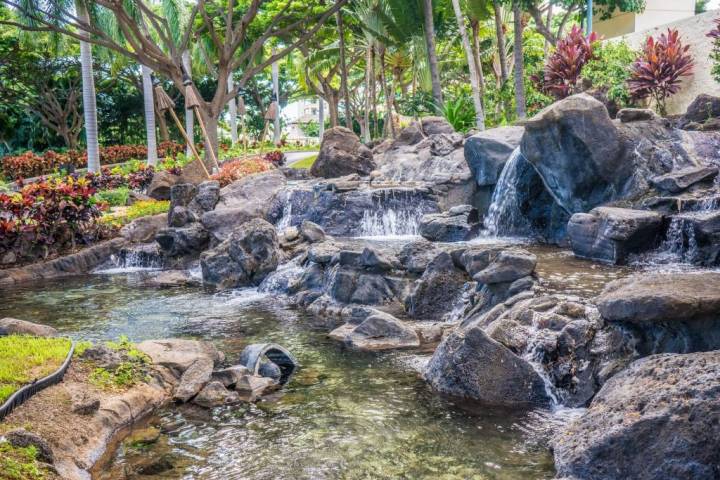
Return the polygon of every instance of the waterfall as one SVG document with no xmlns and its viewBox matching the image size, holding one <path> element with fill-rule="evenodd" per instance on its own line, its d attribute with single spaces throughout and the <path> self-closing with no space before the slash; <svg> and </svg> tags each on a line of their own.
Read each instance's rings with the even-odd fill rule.
<svg viewBox="0 0 720 480">
<path fill-rule="evenodd" d="M 292 225 L 292 203 L 289 194 L 286 194 L 283 205 L 283 209 L 281 218 L 277 222 L 276 227 L 278 231 L 282 231 L 286 228 Z"/>
<path fill-rule="evenodd" d="M 142 245 L 132 249 L 123 250 L 118 254 L 111 255 L 109 261 L 105 264 L 94 270 L 93 273 L 100 274 L 112 274 L 159 270 L 163 268 L 162 258 L 154 251 L 154 245 Z"/>
<path fill-rule="evenodd" d="M 392 191 L 388 194 L 384 192 L 373 198 L 373 206 L 364 210 L 358 229 L 358 237 L 394 237 L 398 238 L 419 236 L 420 221 L 423 215 L 428 212 L 412 198 L 412 195 L 401 192 Z"/>
<path fill-rule="evenodd" d="M 490 206 L 484 220 L 484 229 L 480 236 L 490 237 L 507 236 L 522 236 L 529 233 L 530 227 L 527 220 L 520 210 L 519 194 L 517 189 L 519 180 L 519 168 L 524 159 L 519 147 L 514 150 L 504 166 L 493 193 Z"/>
<path fill-rule="evenodd" d="M 359 231 L 361 237 L 391 237 L 414 236 L 419 235 L 419 224 L 423 213 L 409 210 L 397 210 L 389 207 L 389 209 L 377 211 L 365 210 L 360 224 Z"/>
</svg>

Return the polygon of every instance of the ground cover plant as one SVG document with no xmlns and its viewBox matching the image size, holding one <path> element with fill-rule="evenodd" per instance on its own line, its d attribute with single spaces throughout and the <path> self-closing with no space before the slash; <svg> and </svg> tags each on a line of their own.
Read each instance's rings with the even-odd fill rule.
<svg viewBox="0 0 720 480">
<path fill-rule="evenodd" d="M 64 338 L 37 337 L 14 335 L 0 336 L 0 403 L 4 402 L 11 395 L 20 388 L 36 379 L 42 378 L 54 372 L 60 367 L 67 356 L 71 345 L 71 340 Z"/>
</svg>

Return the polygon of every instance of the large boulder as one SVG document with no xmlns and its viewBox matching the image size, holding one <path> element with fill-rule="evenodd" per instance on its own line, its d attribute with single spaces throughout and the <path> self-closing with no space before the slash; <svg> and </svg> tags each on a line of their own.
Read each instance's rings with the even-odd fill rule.
<svg viewBox="0 0 720 480">
<path fill-rule="evenodd" d="M 683 117 L 681 123 L 686 124 L 692 122 L 699 123 L 703 123 L 713 118 L 720 117 L 720 97 L 704 94 L 700 94 L 687 108 L 686 112 Z"/>
<path fill-rule="evenodd" d="M 176 228 L 176 227 L 165 228 L 158 231 L 155 238 L 163 254 L 172 257 L 187 255 L 196 255 L 206 248 L 209 241 L 209 234 L 199 223 L 195 222 L 183 227 Z"/>
<path fill-rule="evenodd" d="M 652 211 L 609 207 L 598 207 L 587 213 L 577 213 L 572 216 L 568 224 L 568 234 L 573 251 L 576 256 L 616 264 L 622 264 L 626 262 L 629 254 L 651 249 L 657 245 L 663 226 L 663 215 Z"/>
<path fill-rule="evenodd" d="M 344 127 L 335 127 L 325 131 L 318 157 L 310 169 L 311 174 L 318 177 L 333 178 L 356 173 L 362 175 L 369 175 L 375 168 L 372 151 L 362 144 L 357 136 L 350 130 Z"/>
<path fill-rule="evenodd" d="M 607 201 L 611 195 L 627 178 L 632 176 L 632 164 L 624 163 L 621 154 L 622 146 L 620 137 L 603 104 L 589 95 L 582 94 L 572 96 L 551 105 L 526 122 L 521 148 L 524 155 L 540 174 L 560 204 L 569 212 L 582 212 Z"/>
<path fill-rule="evenodd" d="M 167 226 L 167 215 L 161 212 L 160 214 L 138 218 L 134 220 L 120 229 L 120 235 L 131 243 L 142 243 L 154 241 L 155 236 L 159 230 Z"/>
<path fill-rule="evenodd" d="M 713 319 L 720 321 L 720 272 L 700 272 L 698 273 L 645 273 L 635 275 L 609 283 L 597 300 L 599 310 L 604 318 L 611 321 L 623 321 L 638 324 L 650 322 L 665 322 Z"/>
<path fill-rule="evenodd" d="M 173 227 L 182 227 L 195 220 L 194 215 L 186 208 L 197 194 L 197 188 L 194 184 L 188 183 L 179 183 L 172 186 L 170 190 L 170 204 L 168 212 L 168 226 Z"/>
<path fill-rule="evenodd" d="M 222 241 L 228 238 L 229 234 L 239 225 L 254 218 L 267 218 L 276 196 L 285 188 L 287 181 L 284 175 L 278 170 L 272 170 L 245 177 L 222 188 L 219 193 L 219 198 L 214 209 L 203 213 L 200 220 L 203 225 L 211 234 L 216 241 Z M 208 201 L 212 200 L 208 191 Z"/>
<path fill-rule="evenodd" d="M 208 359 L 214 364 L 221 362 L 224 357 L 211 343 L 196 340 L 180 339 L 170 338 L 172 339 L 147 340 L 142 342 L 137 345 L 137 349 L 149 356 L 153 364 L 159 365 L 167 368 L 172 371 L 179 377 L 193 364 L 200 359 Z"/>
<path fill-rule="evenodd" d="M 720 437 L 720 351 L 681 355 L 667 354 L 647 357 L 636 361 L 625 370 L 611 378 L 594 398 L 588 410 L 552 441 L 558 477 L 581 480 L 620 480 L 630 478 L 640 480 L 716 479 L 720 477 L 720 449 L 717 442 Z"/>
<path fill-rule="evenodd" d="M 646 273 L 636 275 L 609 283 L 597 300 L 599 311 L 606 320 L 629 326 L 638 335 L 637 350 L 642 354 L 670 352 L 683 353 L 705 350 L 720 349 L 720 273 L 707 271 L 692 273 Z"/>
<path fill-rule="evenodd" d="M 490 129 L 473 135 L 465 140 L 464 154 L 467 162 L 477 183 L 480 187 L 495 185 L 507 160 L 515 149 L 519 146 L 525 129 L 519 126 L 508 126 Z"/>
<path fill-rule="evenodd" d="M 233 231 L 228 238 L 214 249 L 204 252 L 201 256 L 201 266 L 204 283 L 221 288 L 232 288 L 244 286 L 259 285 L 266 276 L 277 268 L 280 258 L 278 238 L 274 226 L 261 219 L 254 219 L 242 224 Z"/>
<path fill-rule="evenodd" d="M 419 232 L 421 236 L 430 241 L 445 242 L 451 242 L 468 240 L 476 236 L 479 229 L 479 223 L 478 212 L 470 205 L 461 205 L 452 208 L 447 212 L 432 214 L 427 214 L 422 217 L 420 221 Z"/>
<path fill-rule="evenodd" d="M 602 103 L 585 94 L 572 96 L 552 104 L 527 122 L 521 145 L 522 152 L 541 177 L 545 186 L 560 206 L 569 213 L 587 212 L 593 208 L 614 201 L 639 202 L 653 189 L 650 179 L 691 167 L 709 166 L 720 160 L 720 137 L 717 133 L 690 132 L 674 129 L 669 121 L 660 118 L 626 123 L 611 120 Z"/>
<path fill-rule="evenodd" d="M 478 402 L 484 405 L 520 408 L 537 406 L 549 404 L 549 398 L 546 392 L 544 381 L 529 363 L 498 342 L 492 339 L 477 324 L 464 329 L 457 330 L 451 334 L 438 346 L 423 375 L 434 389 L 444 394 Z"/>
<path fill-rule="evenodd" d="M 483 284 L 490 284 L 509 283 L 528 276 L 533 273 L 537 264 L 537 257 L 529 252 L 521 249 L 508 249 L 502 251 L 496 256 L 492 260 L 488 266 L 473 275 L 473 280 Z"/>
</svg>

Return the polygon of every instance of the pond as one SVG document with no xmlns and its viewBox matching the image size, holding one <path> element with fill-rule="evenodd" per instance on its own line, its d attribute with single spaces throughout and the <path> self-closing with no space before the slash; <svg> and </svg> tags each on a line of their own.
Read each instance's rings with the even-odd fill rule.
<svg viewBox="0 0 720 480">
<path fill-rule="evenodd" d="M 171 337 L 191 337 L 213 341 L 226 355 L 229 362 L 236 362 L 240 352 L 248 343 L 273 341 L 287 347 L 298 359 L 302 367 L 281 392 L 257 404 L 220 408 L 209 412 L 190 407 L 163 411 L 151 420 L 165 432 L 160 441 L 143 451 L 121 446 L 112 460 L 95 478 L 103 480 L 126 478 L 124 473 L 151 459 L 162 459 L 170 469 L 141 478 L 186 479 L 367 479 L 371 478 L 494 479 L 538 479 L 554 477 L 552 458 L 543 443 L 542 425 L 551 414 L 544 412 L 516 415 L 490 409 L 472 412 L 434 394 L 416 373 L 428 357 L 407 353 L 366 354 L 347 350 L 325 337 L 330 327 L 324 322 L 285 305 L 282 298 L 265 295 L 249 288 L 220 294 L 192 288 L 144 289 L 141 280 L 146 271 L 107 275 L 92 275 L 24 286 L 4 292 L 0 314 L 50 324 L 69 336 L 98 341 L 127 336 L 133 341 Z M 531 248 L 540 256 L 538 271 L 543 278 L 541 288 L 550 294 L 564 292 L 587 296 L 596 294 L 606 282 L 625 272 L 573 259 L 567 252 L 548 248 Z"/>
</svg>

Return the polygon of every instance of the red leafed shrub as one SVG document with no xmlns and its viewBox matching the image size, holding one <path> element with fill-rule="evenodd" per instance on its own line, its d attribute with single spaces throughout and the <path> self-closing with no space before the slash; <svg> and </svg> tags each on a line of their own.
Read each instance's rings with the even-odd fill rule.
<svg viewBox="0 0 720 480">
<path fill-rule="evenodd" d="M 284 160 L 284 154 L 279 150 L 266 153 L 263 157 L 264 160 L 276 166 L 277 167 L 281 166 Z"/>
<path fill-rule="evenodd" d="M 668 29 L 667 34 L 663 33 L 657 40 L 649 35 L 640 55 L 631 66 L 631 74 L 627 85 L 632 96 L 638 99 L 651 98 L 655 101 L 659 114 L 666 115 L 666 99 L 679 91 L 682 77 L 691 75 L 694 64 L 692 56 L 689 52 L 689 46 L 683 46 L 677 29 Z"/>
<path fill-rule="evenodd" d="M 155 173 L 155 168 L 152 166 L 148 166 L 141 164 L 139 168 L 136 172 L 130 173 L 127 178 L 127 183 L 130 188 L 136 190 L 143 190 L 147 188 L 152 181 L 153 177 Z"/>
<path fill-rule="evenodd" d="M 100 172 L 94 173 L 87 173 L 83 176 L 90 183 L 91 187 L 97 190 L 101 190 L 114 189 L 122 186 L 126 183 L 125 179 L 122 175 L 111 173 L 110 169 L 106 167 L 102 167 Z M 83 178 L 77 175 L 74 175 L 74 179 Z"/>
<path fill-rule="evenodd" d="M 18 192 L 11 194 L 0 194 L 0 258 L 5 264 L 45 257 L 50 253 L 73 247 L 79 243 L 86 243 L 98 237 L 100 230 L 95 220 L 101 215 L 93 197 L 96 191 L 87 179 L 75 179 L 68 177 L 62 180 L 50 180 L 27 185 Z"/>
<path fill-rule="evenodd" d="M 65 154 L 49 150 L 41 155 L 30 152 L 15 156 L 7 156 L 2 159 L 3 172 L 6 177 L 14 179 L 21 178 L 28 178 L 48 174 L 64 166 L 71 165 L 78 169 L 87 166 L 87 151 L 68 150 Z M 100 160 L 102 164 L 112 164 L 125 162 L 132 159 L 143 159 L 147 157 L 147 148 L 143 145 L 115 145 L 106 147 L 100 148 Z M 173 142 L 162 142 L 158 147 L 158 154 L 161 158 L 174 156 L 184 150 L 184 145 Z"/>
<path fill-rule="evenodd" d="M 564 39 L 558 42 L 556 49 L 547 61 L 542 79 L 537 77 L 532 78 L 541 90 L 560 99 L 564 98 L 573 93 L 581 74 L 583 66 L 594 57 L 593 46 L 599 40 L 598 36 L 594 31 L 587 37 L 579 26 L 575 25 Z"/>
<path fill-rule="evenodd" d="M 211 177 L 213 180 L 217 180 L 221 186 L 225 186 L 248 175 L 262 172 L 274 168 L 272 164 L 259 157 L 232 160 L 221 165 L 220 171 Z"/>
</svg>

